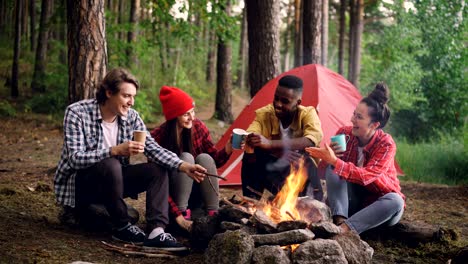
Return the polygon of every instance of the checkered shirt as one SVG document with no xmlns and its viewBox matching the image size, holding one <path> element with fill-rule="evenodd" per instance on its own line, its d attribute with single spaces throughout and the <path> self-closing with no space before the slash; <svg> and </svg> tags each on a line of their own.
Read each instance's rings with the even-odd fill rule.
<svg viewBox="0 0 468 264">
<path fill-rule="evenodd" d="M 75 177 L 78 170 L 87 168 L 111 156 L 110 152 L 111 148 L 104 148 L 103 143 L 102 118 L 99 105 L 95 99 L 90 99 L 77 102 L 67 107 L 65 114 L 63 126 L 64 134 L 64 140 L 61 157 L 54 179 L 54 185 L 57 202 L 63 205 L 75 207 Z M 148 133 L 146 140 L 144 153 L 150 162 L 154 162 L 169 169 L 175 169 L 179 167 L 182 162 L 176 155 L 160 146 Z M 117 145 L 132 140 L 134 130 L 146 130 L 146 126 L 139 115 L 135 110 L 130 109 L 126 117 L 118 116 L 118 132 Z M 129 165 L 129 157 L 119 156 L 118 159 L 123 166 Z"/>
</svg>

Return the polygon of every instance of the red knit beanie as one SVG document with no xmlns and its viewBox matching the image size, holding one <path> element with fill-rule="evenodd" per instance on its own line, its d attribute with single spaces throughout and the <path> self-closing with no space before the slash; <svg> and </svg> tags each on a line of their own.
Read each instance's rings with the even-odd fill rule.
<svg viewBox="0 0 468 264">
<path fill-rule="evenodd" d="M 162 86 L 160 91 L 159 98 L 161 102 L 163 112 L 166 120 L 170 120 L 182 115 L 195 106 L 195 103 L 191 97 L 186 93 L 179 88 L 166 86 Z"/>
</svg>

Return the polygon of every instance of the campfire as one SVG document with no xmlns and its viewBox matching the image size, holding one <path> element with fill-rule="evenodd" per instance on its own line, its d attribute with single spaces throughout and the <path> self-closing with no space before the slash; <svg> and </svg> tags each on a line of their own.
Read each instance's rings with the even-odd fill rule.
<svg viewBox="0 0 468 264">
<path fill-rule="evenodd" d="M 299 195 L 304 188 L 308 178 L 304 160 L 300 160 L 297 164 L 292 165 L 290 174 L 286 179 L 282 188 L 275 197 L 269 192 L 257 193 L 261 196 L 260 200 L 235 195 L 230 199 L 223 198 L 218 217 L 195 219 L 192 230 L 191 239 L 191 244 L 205 251 L 205 261 L 212 263 L 321 263 L 370 263 L 373 251 L 369 246 L 356 235 L 340 235 L 340 229 L 332 223 L 330 210 L 327 205 L 310 197 L 300 197 Z"/>
<path fill-rule="evenodd" d="M 271 218 L 273 222 L 278 223 L 282 221 L 303 219 L 302 218 L 299 212 L 296 208 L 296 204 L 298 199 L 299 194 L 303 189 L 307 180 L 307 172 L 304 165 L 304 159 L 300 159 L 297 166 L 292 166 L 290 175 L 287 177 L 284 185 L 280 191 L 276 196 L 272 202 L 267 202 L 265 205 L 257 207 L 257 210 L 263 210 L 267 216 Z"/>
</svg>

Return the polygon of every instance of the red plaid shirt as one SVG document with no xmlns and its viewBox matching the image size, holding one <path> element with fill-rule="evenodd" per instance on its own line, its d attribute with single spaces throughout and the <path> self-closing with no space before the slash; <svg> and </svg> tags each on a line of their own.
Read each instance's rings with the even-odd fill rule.
<svg viewBox="0 0 468 264">
<path fill-rule="evenodd" d="M 366 187 L 373 195 L 367 199 L 367 203 L 371 203 L 387 193 L 394 192 L 399 194 L 404 200 L 405 198 L 402 192 L 394 164 L 394 159 L 396 152 L 396 145 L 391 136 L 380 129 L 377 130 L 369 143 L 363 148 L 364 160 L 363 167 L 357 167 L 358 151 L 358 138 L 352 135 L 352 126 L 344 127 L 339 129 L 336 134 L 345 134 L 349 136 L 349 140 L 347 145 L 347 149 L 342 158 L 337 160 L 334 172 L 346 180 Z"/>
<path fill-rule="evenodd" d="M 214 160 L 217 167 L 221 167 L 223 165 L 229 160 L 230 154 L 226 154 L 225 147 L 218 151 L 214 146 L 209 130 L 203 122 L 198 119 L 193 120 L 192 133 L 193 151 L 192 155 L 195 157 L 202 153 L 206 153 L 210 155 Z M 151 136 L 160 144 L 164 130 L 161 126 L 151 131 Z M 181 213 L 174 201 L 169 196 L 169 200 L 170 210 L 171 214 L 178 217 Z"/>
</svg>

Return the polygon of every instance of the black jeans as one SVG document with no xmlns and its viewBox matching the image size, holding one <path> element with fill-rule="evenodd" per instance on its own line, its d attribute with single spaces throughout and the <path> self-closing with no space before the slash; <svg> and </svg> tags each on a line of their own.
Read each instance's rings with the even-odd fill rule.
<svg viewBox="0 0 468 264">
<path fill-rule="evenodd" d="M 281 190 L 286 178 L 290 172 L 290 165 L 288 161 L 284 159 L 278 158 L 264 151 L 256 149 L 254 154 L 250 154 L 244 153 L 241 171 L 242 187 L 243 195 L 248 197 L 259 198 L 256 194 L 247 188 L 247 186 L 259 192 L 263 192 L 264 189 L 266 189 L 275 195 Z M 310 196 L 321 201 L 323 198 L 323 190 L 317 173 L 317 169 L 311 160 L 307 157 L 305 165 L 307 167 L 308 179 L 304 188 L 300 195 L 301 196 Z"/>
<path fill-rule="evenodd" d="M 120 227 L 126 225 L 129 221 L 126 204 L 123 199 L 127 197 L 137 197 L 139 193 L 146 191 L 146 215 L 147 229 L 151 230 L 156 227 L 165 227 L 168 223 L 168 206 L 169 184 L 167 170 L 159 165 L 154 163 L 145 163 L 126 166 L 122 166 L 118 159 L 112 158 L 108 158 L 88 168 L 78 171 L 76 178 L 75 193 L 76 191 L 76 202 L 78 209 L 87 207 L 90 203 L 102 203 L 106 208 L 115 226 Z"/>
</svg>

